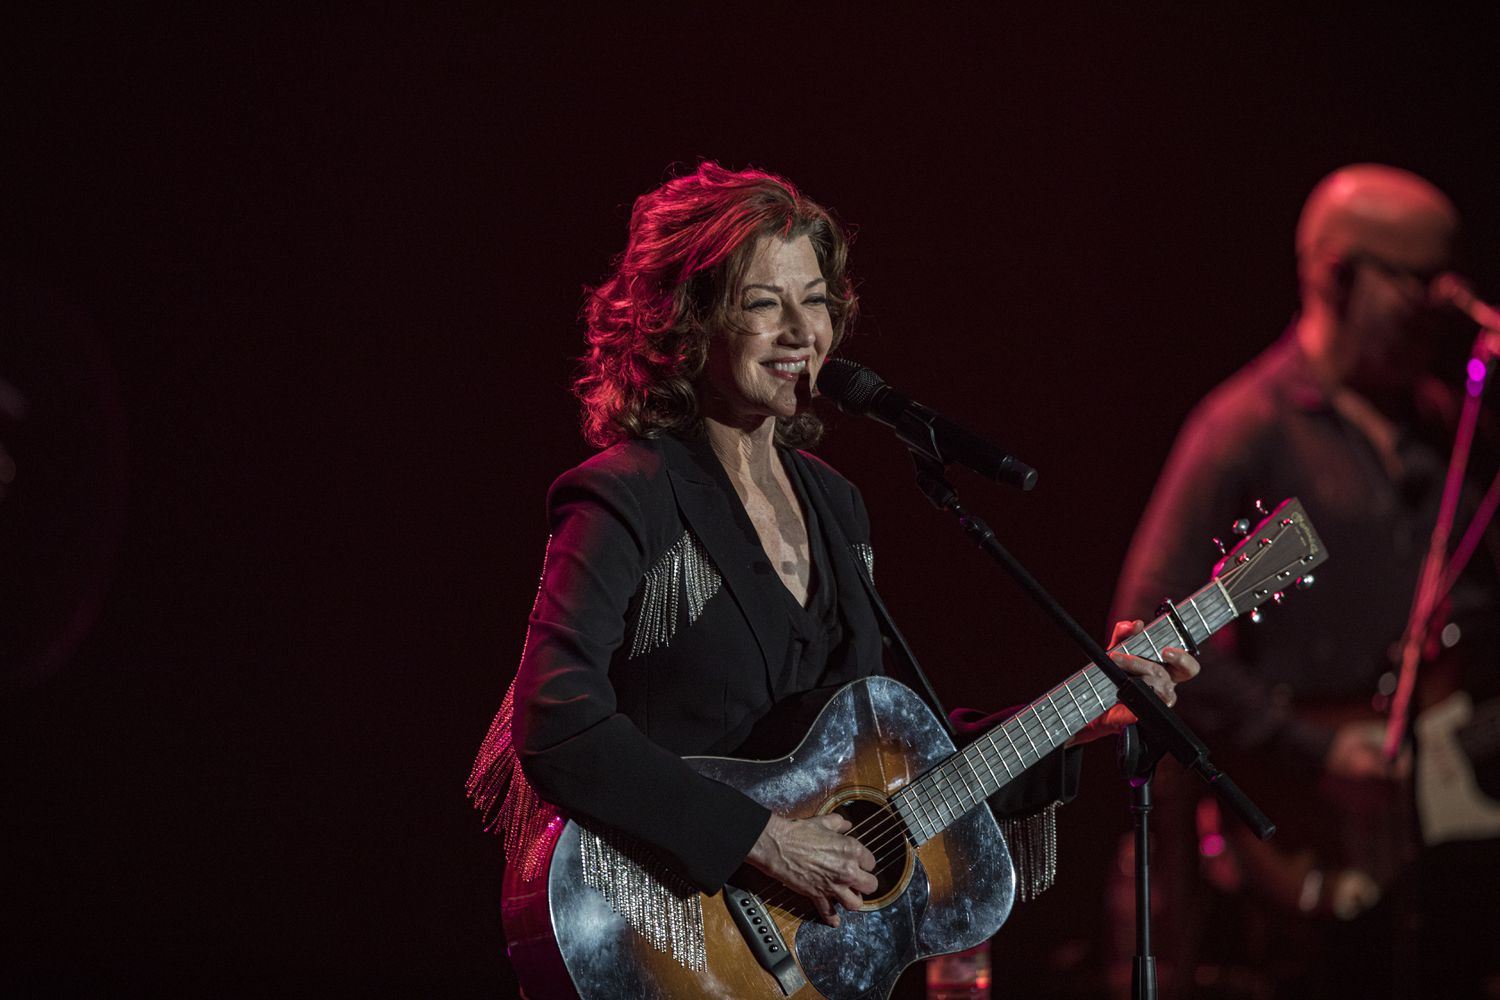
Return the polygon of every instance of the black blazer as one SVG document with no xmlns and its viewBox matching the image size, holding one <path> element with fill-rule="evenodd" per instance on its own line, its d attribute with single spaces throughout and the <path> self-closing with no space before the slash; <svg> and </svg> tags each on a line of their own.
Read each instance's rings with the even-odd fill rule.
<svg viewBox="0 0 1500 1000">
<path fill-rule="evenodd" d="M 552 536 L 515 686 L 515 739 L 523 771 L 544 800 L 656 846 L 687 879 L 705 891 L 715 891 L 743 861 L 768 819 L 768 810 L 737 790 L 697 774 L 680 757 L 732 752 L 771 709 L 791 632 L 779 582 L 724 469 L 705 441 L 665 437 L 620 443 L 558 477 L 547 497 Z M 884 636 L 898 640 L 861 556 L 869 551 L 869 519 L 857 489 L 823 462 L 803 452 L 782 452 L 790 474 L 798 477 L 823 529 L 831 564 L 818 570 L 834 576 L 845 635 L 854 652 L 821 678 L 818 686 L 834 686 L 883 670 Z M 1064 768 L 1037 766 L 1035 779 L 1007 789 L 1011 807 L 1034 808 L 1068 794 Z"/>
</svg>

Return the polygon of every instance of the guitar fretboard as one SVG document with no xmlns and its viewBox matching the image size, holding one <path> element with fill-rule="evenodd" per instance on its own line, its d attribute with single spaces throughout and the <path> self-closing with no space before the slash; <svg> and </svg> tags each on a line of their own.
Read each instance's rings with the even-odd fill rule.
<svg viewBox="0 0 1500 1000">
<path fill-rule="evenodd" d="M 1046 694 L 928 772 L 893 797 L 893 803 L 917 845 L 925 842 L 1068 740 L 1119 701 L 1113 680 L 1091 663 Z M 1141 632 L 1115 647 L 1136 656 L 1160 661 L 1163 648 L 1197 646 L 1236 617 L 1237 612 L 1224 588 L 1215 580 L 1176 606 L 1177 616 L 1188 635 L 1184 636 L 1168 614 L 1155 619 Z"/>
</svg>

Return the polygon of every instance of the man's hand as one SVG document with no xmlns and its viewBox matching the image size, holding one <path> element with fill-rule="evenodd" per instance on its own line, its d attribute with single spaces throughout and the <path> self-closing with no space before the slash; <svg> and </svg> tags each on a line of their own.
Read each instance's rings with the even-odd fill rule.
<svg viewBox="0 0 1500 1000">
<path fill-rule="evenodd" d="M 1411 754 L 1405 750 L 1395 761 L 1387 760 L 1384 753 L 1385 724 L 1375 721 L 1352 721 L 1338 727 L 1324 762 L 1324 770 L 1331 777 L 1347 780 L 1397 781 L 1408 777 L 1411 767 Z"/>
</svg>

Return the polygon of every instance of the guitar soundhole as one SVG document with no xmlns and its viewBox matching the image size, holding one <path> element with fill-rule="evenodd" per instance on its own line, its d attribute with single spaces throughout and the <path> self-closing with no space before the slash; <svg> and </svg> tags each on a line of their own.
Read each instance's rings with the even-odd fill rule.
<svg viewBox="0 0 1500 1000">
<path fill-rule="evenodd" d="M 872 790 L 849 789 L 834 798 L 823 812 L 834 812 L 851 822 L 854 826 L 849 832 L 876 856 L 876 891 L 865 896 L 864 910 L 878 909 L 899 895 L 910 881 L 913 859 L 904 824 L 882 796 Z"/>
</svg>

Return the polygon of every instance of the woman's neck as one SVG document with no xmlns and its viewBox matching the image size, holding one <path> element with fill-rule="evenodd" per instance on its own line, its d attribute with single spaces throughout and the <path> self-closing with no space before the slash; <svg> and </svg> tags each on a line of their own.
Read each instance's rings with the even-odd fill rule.
<svg viewBox="0 0 1500 1000">
<path fill-rule="evenodd" d="M 773 475 L 775 455 L 775 419 L 770 417 L 763 418 L 758 423 L 741 425 L 725 423 L 710 417 L 704 417 L 705 431 L 712 449 L 731 477 L 758 482 L 766 482 L 765 477 Z"/>
</svg>

